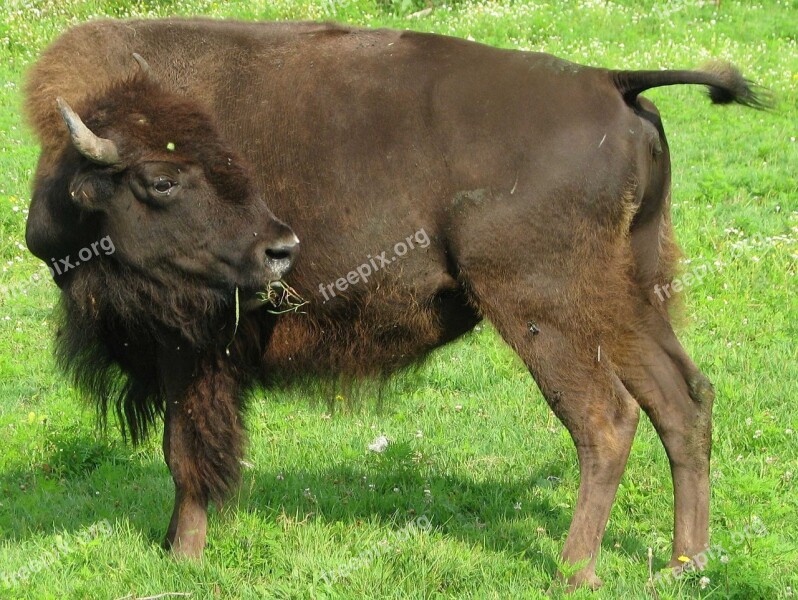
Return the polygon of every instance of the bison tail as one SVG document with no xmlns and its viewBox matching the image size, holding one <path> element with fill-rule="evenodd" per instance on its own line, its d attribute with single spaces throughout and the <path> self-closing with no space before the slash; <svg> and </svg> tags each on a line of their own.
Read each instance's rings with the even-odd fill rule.
<svg viewBox="0 0 798 600">
<path fill-rule="evenodd" d="M 697 70 L 631 71 L 611 71 L 614 83 L 628 104 L 634 104 L 638 95 L 651 88 L 673 85 L 694 84 L 707 86 L 710 99 L 715 104 L 726 104 L 735 103 L 761 110 L 772 108 L 774 104 L 773 97 L 769 90 L 763 88 L 746 79 L 734 65 L 723 61 L 711 61 Z"/>
</svg>

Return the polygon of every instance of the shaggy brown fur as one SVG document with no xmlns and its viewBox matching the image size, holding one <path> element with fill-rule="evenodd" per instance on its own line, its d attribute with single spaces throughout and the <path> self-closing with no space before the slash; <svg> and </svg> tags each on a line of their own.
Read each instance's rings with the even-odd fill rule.
<svg viewBox="0 0 798 600">
<path fill-rule="evenodd" d="M 624 72 L 583 67 L 542 54 L 504 51 L 442 36 L 308 24 L 267 24 L 172 20 L 93 23 L 76 28 L 59 38 L 32 69 L 27 87 L 27 114 L 42 144 L 27 232 L 29 248 L 44 260 L 69 254 L 107 234 L 118 250 L 57 277 L 64 310 L 58 348 L 60 363 L 94 397 L 103 415 L 112 405 L 131 438 L 139 442 L 162 413 L 165 417 L 164 453 L 176 485 L 176 502 L 166 541 L 178 555 L 198 556 L 204 545 L 208 501 L 221 501 L 236 485 L 243 448 L 240 397 L 257 381 L 268 386 L 308 376 L 380 377 L 414 362 L 488 318 L 521 358 L 578 447 L 581 480 L 577 505 L 563 555 L 568 562 L 588 561 L 570 582 L 596 587 L 595 560 L 642 406 L 665 444 L 674 477 L 675 517 L 673 557 L 695 555 L 708 543 L 711 386 L 674 337 L 667 305 L 654 292 L 671 281 L 678 252 L 669 215 L 670 167 L 667 141 L 655 106 L 637 95 L 651 87 L 684 83 L 709 85 L 713 102 L 763 106 L 744 78 L 728 65 L 702 71 Z M 75 107 L 93 133 L 117 145 L 123 165 L 94 165 L 74 148 L 54 104 L 58 95 Z M 430 241 L 329 298 L 319 295 L 328 282 L 345 281 L 347 274 L 421 230 Z M 255 294 L 291 261 L 295 267 L 286 280 L 309 302 L 301 311 L 276 315 L 259 305 Z M 153 79 L 135 75 L 134 51 L 150 62 Z M 303 243 L 298 261 L 291 231 L 271 214 L 268 205 L 288 221 Z M 165 179 L 176 185 L 173 196 L 155 188 Z"/>
</svg>

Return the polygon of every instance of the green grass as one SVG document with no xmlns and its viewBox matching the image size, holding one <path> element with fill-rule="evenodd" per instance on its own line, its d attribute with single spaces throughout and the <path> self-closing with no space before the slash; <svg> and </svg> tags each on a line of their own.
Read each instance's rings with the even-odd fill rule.
<svg viewBox="0 0 798 600">
<path fill-rule="evenodd" d="M 114 598 L 189 591 L 193 598 L 539 598 L 549 588 L 573 509 L 578 481 L 575 453 L 566 431 L 551 414 L 521 364 L 488 326 L 432 356 L 422 369 L 397 376 L 374 403 L 376 389 L 366 386 L 357 394 L 363 402 L 344 402 L 330 419 L 324 401 L 308 402 L 309 389 L 254 395 L 248 420 L 251 442 L 241 493 L 211 519 L 207 554 L 201 563 L 174 563 L 159 550 L 174 491 L 156 439 L 138 449 L 125 448 L 116 432 L 98 434 L 91 414 L 53 366 L 51 311 L 57 295 L 42 266 L 24 249 L 24 225 L 37 149 L 20 118 L 22 74 L 46 43 L 70 25 L 97 16 L 200 14 L 257 19 L 312 18 L 421 29 L 463 36 L 499 46 L 551 52 L 578 62 L 626 68 L 692 67 L 712 57 L 730 59 L 780 98 L 776 112 L 760 113 L 736 107 L 712 107 L 695 88 L 672 88 L 651 92 L 663 115 L 674 163 L 674 222 L 689 261 L 686 270 L 710 266 L 708 275 L 685 291 L 687 320 L 680 338 L 716 386 L 711 535 L 728 550 L 728 562 L 711 561 L 703 588 L 698 576 L 650 589 L 646 549 L 653 548 L 655 570 L 669 557 L 672 520 L 671 482 L 664 452 L 648 421 L 641 424 L 602 547 L 598 570 L 607 585 L 598 593 L 577 592 L 575 598 L 787 598 L 798 591 L 798 411 L 798 313 L 796 263 L 798 256 L 798 1 L 724 0 L 720 6 L 695 0 L 439 2 L 431 16 L 410 20 L 406 16 L 425 5 L 415 0 L 234 1 L 6 0 L 0 19 L 0 529 L 0 598 Z M 322 577 L 376 547 L 380 556 L 327 586 Z M 394 441 L 385 454 L 368 453 L 367 445 L 382 432 Z M 24 568 L 35 570 L 16 582 L 1 577 Z M 431 520 L 430 528 L 406 528 L 421 515 Z M 743 535 L 758 521 L 767 533 Z"/>
</svg>

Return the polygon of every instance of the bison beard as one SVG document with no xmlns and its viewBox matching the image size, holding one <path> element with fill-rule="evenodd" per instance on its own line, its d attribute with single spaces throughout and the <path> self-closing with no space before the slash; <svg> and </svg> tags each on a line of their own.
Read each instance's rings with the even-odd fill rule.
<svg viewBox="0 0 798 600">
<path fill-rule="evenodd" d="M 132 442 L 141 442 L 163 414 L 165 458 L 174 479 L 177 498 L 165 542 L 180 556 L 199 556 L 204 548 L 208 502 L 220 502 L 236 487 L 244 442 L 241 397 L 256 382 L 268 385 L 310 376 L 380 377 L 416 361 L 487 318 L 523 361 L 576 445 L 581 470 L 577 505 L 563 552 L 565 562 L 587 564 L 568 579 L 572 585 L 599 586 L 594 565 L 642 406 L 667 449 L 674 483 L 675 520 L 672 562 L 700 553 L 708 542 L 712 386 L 677 341 L 667 308 L 654 294 L 673 279 L 677 253 L 670 217 L 670 157 L 657 109 L 638 94 L 652 87 L 687 83 L 708 85 L 713 102 L 763 107 L 766 103 L 731 65 L 715 65 L 703 71 L 612 71 L 582 67 L 542 54 L 511 52 L 435 35 L 342 28 L 334 25 L 225 23 L 171 20 L 94 23 L 76 28 L 55 42 L 31 71 L 26 109 L 43 145 L 26 233 L 29 247 L 38 257 L 66 256 L 116 227 L 114 255 L 97 258 L 56 278 L 62 292 L 57 349 L 58 362 L 95 401 L 103 421 L 113 411 Z M 363 249 L 384 250 L 422 227 L 431 243 L 335 297 L 303 306 L 304 314 L 273 315 L 253 304 L 253 291 L 284 274 L 296 255 L 296 236 L 270 212 L 267 202 L 303 237 L 303 254 L 287 282 L 306 299 L 362 262 Z M 160 83 L 128 71 L 135 52 L 146 58 Z M 200 46 L 214 55 L 206 64 L 191 52 Z M 70 101 L 86 119 L 87 128 L 71 116 Z M 240 308 L 235 300 L 238 288 L 247 292 Z M 232 150 L 239 147 L 254 168 Z"/>
<path fill-rule="evenodd" d="M 59 366 L 71 374 L 75 383 L 97 406 L 101 423 L 105 424 L 109 407 L 113 408 L 124 435 L 137 444 L 146 438 L 157 417 L 164 413 L 164 393 L 160 386 L 154 348 L 161 344 L 171 343 L 174 335 L 167 332 L 180 331 L 185 348 L 210 349 L 213 353 L 225 331 L 230 331 L 232 290 L 226 299 L 224 293 L 186 280 L 179 285 L 163 286 L 131 269 L 110 261 L 96 261 L 76 270 L 61 295 L 56 342 L 56 355 Z"/>
<path fill-rule="evenodd" d="M 164 456 L 176 486 L 177 497 L 165 544 L 185 554 L 196 554 L 201 547 L 193 529 L 204 532 L 204 516 L 209 500 L 221 504 L 235 488 L 240 478 L 240 460 L 243 454 L 244 435 L 241 417 L 241 390 L 249 385 L 252 376 L 236 358 L 250 330 L 244 325 L 235 346 L 232 358 L 218 342 L 233 332 L 231 305 L 220 293 L 192 285 L 161 287 L 131 271 L 107 262 L 78 272 L 62 294 L 56 352 L 59 365 L 72 375 L 75 384 L 96 404 L 101 423 L 105 424 L 110 407 L 115 412 L 123 433 L 135 444 L 143 441 L 160 415 L 165 417 Z M 184 532 L 177 527 L 181 517 L 189 524 Z"/>
</svg>

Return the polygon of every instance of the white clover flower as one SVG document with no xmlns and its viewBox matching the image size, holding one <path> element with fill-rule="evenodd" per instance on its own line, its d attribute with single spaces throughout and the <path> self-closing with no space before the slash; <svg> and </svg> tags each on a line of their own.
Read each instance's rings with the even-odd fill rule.
<svg viewBox="0 0 798 600">
<path fill-rule="evenodd" d="M 701 589 L 705 589 L 710 583 L 710 578 L 709 578 L 705 576 L 700 578 L 699 583 Z"/>
</svg>

